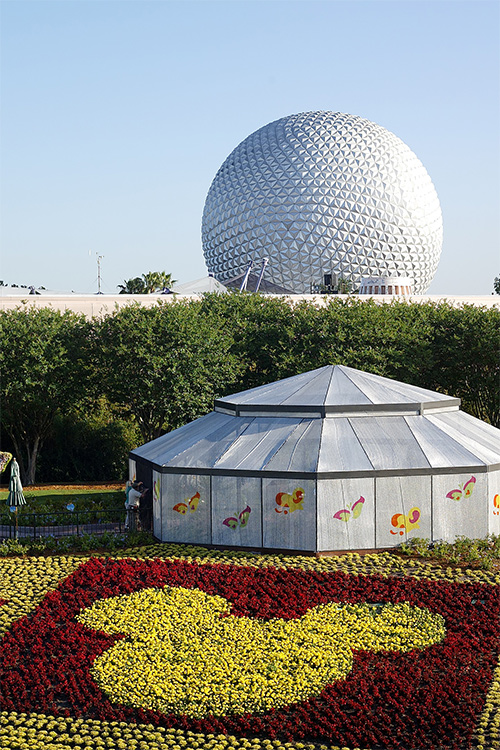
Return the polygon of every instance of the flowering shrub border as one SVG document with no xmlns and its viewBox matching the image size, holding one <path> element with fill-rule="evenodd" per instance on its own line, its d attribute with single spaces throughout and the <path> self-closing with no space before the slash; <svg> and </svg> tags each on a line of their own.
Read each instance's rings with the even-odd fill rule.
<svg viewBox="0 0 500 750">
<path fill-rule="evenodd" d="M 182 571 L 195 569 L 205 583 L 224 562 L 226 581 L 229 575 L 232 582 L 247 578 L 249 569 L 253 569 L 255 575 L 265 578 L 267 571 L 274 582 L 284 576 L 297 584 L 297 591 L 302 590 L 308 579 L 328 578 L 332 580 L 348 582 L 361 601 L 365 600 L 370 585 L 381 601 L 380 591 L 390 590 L 391 597 L 425 603 L 421 597 L 434 596 L 440 607 L 446 610 L 459 591 L 462 598 L 468 592 L 468 609 L 462 609 L 467 645 L 452 628 L 454 639 L 450 644 L 455 651 L 452 660 L 459 661 L 467 653 L 479 650 L 498 642 L 498 636 L 491 625 L 498 613 L 498 580 L 496 576 L 478 571 L 445 571 L 430 565 L 401 559 L 389 554 L 359 556 L 350 554 L 335 558 L 317 560 L 313 558 L 272 556 L 250 556 L 243 553 L 225 553 L 175 546 L 168 550 L 162 545 L 153 549 L 149 548 L 133 554 L 134 558 L 147 557 L 149 562 L 138 559 L 134 562 L 131 555 L 112 561 L 83 558 L 63 558 L 0 561 L 9 568 L 10 586 L 1 585 L 7 580 L 1 575 L 0 597 L 8 601 L 0 609 L 1 623 L 5 627 L 5 610 L 10 608 L 8 620 L 16 619 L 32 612 L 30 616 L 16 622 L 4 639 L 7 659 L 11 643 L 26 634 L 22 627 L 29 622 L 42 625 L 47 614 L 51 614 L 63 597 L 68 596 L 74 585 L 75 602 L 81 607 L 82 592 L 78 590 L 90 570 L 108 571 L 113 568 L 123 576 L 123 570 L 130 573 L 131 567 L 142 571 L 154 569 L 157 576 L 160 569 L 166 570 L 160 560 L 154 558 L 154 552 L 161 552 L 164 559 L 168 551 L 173 556 L 166 561 L 171 570 Z M 163 717 L 138 712 L 133 709 L 125 709 L 122 717 L 101 717 L 99 736 L 95 735 L 98 717 L 74 718 L 74 710 L 68 707 L 65 712 L 73 715 L 57 718 L 40 715 L 40 707 L 25 705 L 26 713 L 4 713 L 1 718 L 0 745 L 9 748 L 23 748 L 23 738 L 31 727 L 27 724 L 34 716 L 42 734 L 39 747 L 59 748 L 83 745 L 90 747 L 129 747 L 127 738 L 133 732 L 135 741 L 142 743 L 139 748 L 176 747 L 246 747 L 289 747 L 307 747 L 331 747 L 330 741 L 342 742 L 346 745 L 367 747 L 382 746 L 383 737 L 367 743 L 358 741 L 363 737 L 306 737 L 301 739 L 296 729 L 297 715 L 293 732 L 273 731 L 268 717 L 257 717 L 263 725 L 260 730 L 252 727 L 252 717 L 245 717 L 248 727 L 236 726 L 234 718 L 224 722 L 222 728 L 202 726 L 203 722 L 195 722 L 172 717 L 166 722 Z M 481 685 L 476 681 L 477 705 L 472 708 L 466 735 L 444 744 L 413 745 L 420 747 L 458 747 L 498 748 L 500 717 L 500 663 L 497 667 L 492 652 L 481 668 Z M 367 706 L 364 696 L 371 693 L 369 673 L 374 667 L 373 654 L 358 654 L 358 694 L 365 715 Z M 457 676 L 460 666 L 454 672 L 455 688 L 448 692 L 446 700 L 450 704 L 446 722 L 448 726 L 457 726 L 457 710 L 464 687 L 463 679 Z M 81 742 L 73 740 L 58 729 L 44 729 L 55 721 L 58 728 L 64 717 L 68 727 L 80 727 Z M 60 585 L 58 592 L 47 594 L 42 606 L 37 606 L 45 591 L 53 589 L 58 581 L 75 572 Z M 403 741 L 395 736 L 386 736 L 384 747 L 397 747 Z M 480 627 L 471 620 L 468 611 L 474 599 Z M 387 675 L 394 675 L 390 656 L 382 663 Z M 90 658 L 89 644 L 85 643 L 79 654 L 79 658 Z M 119 583 L 125 590 L 135 590 L 129 577 Z M 337 692 L 337 704 L 348 703 L 346 697 Z M 414 665 L 415 659 L 410 659 L 403 670 L 406 674 Z M 25 748 L 37 747 L 33 733 Z M 31 664 L 40 666 L 40 655 L 35 649 L 35 659 Z M 15 591 L 12 583 L 16 578 L 23 585 Z M 101 740 L 106 729 L 110 734 L 103 746 Z M 299 713 L 299 722 L 307 724 L 307 717 Z M 296 595 L 293 606 L 297 608 L 302 600 Z M 52 732 L 49 745 L 44 731 Z M 101 633 L 100 648 L 107 648 Z M 118 725 L 125 739 L 118 738 Z M 265 612 L 256 611 L 256 615 L 266 617 Z M 118 593 L 114 581 L 112 594 Z M 391 717 L 387 716 L 386 727 L 390 725 Z M 241 603 L 233 604 L 243 612 Z M 40 690 L 40 678 L 34 691 Z M 28 595 L 24 601 L 23 586 Z M 90 601 L 95 601 L 95 593 L 90 596 Z M 144 579 L 140 586 L 149 585 Z M 241 735 L 253 738 L 247 741 Z M 468 666 L 472 669 L 472 663 L 469 658 Z M 17 577 L 16 571 L 25 575 Z M 274 606 L 268 602 L 268 609 Z M 317 744 L 326 741 L 328 745 Z M 18 601 L 13 601 L 13 593 Z M 17 711 L 23 707 L 16 705 Z"/>
</svg>

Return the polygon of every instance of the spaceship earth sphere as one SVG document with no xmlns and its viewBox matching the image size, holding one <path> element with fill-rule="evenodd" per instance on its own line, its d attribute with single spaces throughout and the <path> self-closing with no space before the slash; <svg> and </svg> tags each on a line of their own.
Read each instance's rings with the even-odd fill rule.
<svg viewBox="0 0 500 750">
<path fill-rule="evenodd" d="M 355 289 L 365 276 L 406 276 L 412 278 L 414 293 L 421 294 L 426 291 L 436 271 L 442 246 L 442 219 L 439 201 L 430 177 L 417 157 L 397 136 L 371 121 L 349 114 L 318 111 L 286 116 L 257 130 L 236 147 L 219 169 L 210 187 L 205 204 L 202 223 L 203 250 L 208 270 L 222 283 L 244 272 L 250 260 L 258 268 L 260 259 L 269 258 L 265 278 L 295 293 L 310 293 L 312 283 L 323 283 L 323 274 L 332 272 L 350 279 Z"/>
</svg>

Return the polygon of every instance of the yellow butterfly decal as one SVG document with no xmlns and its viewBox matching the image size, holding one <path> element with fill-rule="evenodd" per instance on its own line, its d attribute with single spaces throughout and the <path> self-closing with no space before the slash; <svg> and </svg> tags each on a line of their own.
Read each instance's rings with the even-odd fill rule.
<svg viewBox="0 0 500 750">
<path fill-rule="evenodd" d="M 189 511 L 192 513 L 196 511 L 200 498 L 199 492 L 196 492 L 190 499 L 186 498 L 185 502 L 180 502 L 173 506 L 173 510 L 180 513 L 184 515 Z"/>
</svg>

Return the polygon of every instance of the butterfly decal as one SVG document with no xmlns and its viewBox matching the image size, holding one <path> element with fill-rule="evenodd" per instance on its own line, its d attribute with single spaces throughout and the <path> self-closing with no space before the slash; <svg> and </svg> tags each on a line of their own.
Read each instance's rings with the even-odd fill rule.
<svg viewBox="0 0 500 750">
<path fill-rule="evenodd" d="M 160 478 L 157 478 L 153 485 L 153 497 L 154 501 L 159 502 L 160 496 Z"/>
<path fill-rule="evenodd" d="M 248 524 L 249 516 L 251 512 L 251 508 L 248 506 L 236 517 L 229 517 L 222 521 L 222 523 L 232 529 L 243 528 Z"/>
<path fill-rule="evenodd" d="M 495 516 L 500 514 L 500 494 L 496 494 L 493 499 L 493 504 L 494 508 L 493 512 Z"/>
<path fill-rule="evenodd" d="M 473 476 L 463 486 L 459 484 L 459 489 L 453 490 L 447 493 L 446 497 L 454 500 L 455 501 L 459 501 L 463 498 L 467 498 L 471 496 L 477 479 Z"/>
<path fill-rule="evenodd" d="M 292 513 L 298 509 L 303 509 L 304 490 L 298 486 L 291 495 L 287 493 L 281 492 L 276 495 L 275 502 L 281 508 L 275 508 L 276 513 L 283 513 L 285 514 Z"/>
<path fill-rule="evenodd" d="M 343 509 L 336 512 L 333 516 L 333 518 L 343 521 L 347 523 L 351 518 L 355 519 L 359 517 L 361 513 L 365 499 L 362 495 L 354 504 L 350 505 Z"/>
<path fill-rule="evenodd" d="M 188 497 L 184 502 L 180 502 L 173 506 L 173 510 L 180 513 L 184 515 L 189 511 L 192 513 L 196 511 L 199 502 L 200 496 L 199 492 L 197 492 L 189 499 Z"/>
<path fill-rule="evenodd" d="M 391 525 L 397 529 L 394 532 L 391 528 L 390 533 L 396 535 L 402 535 L 419 527 L 419 521 L 421 514 L 419 507 L 412 507 L 407 515 L 400 513 L 394 514 L 391 519 Z"/>
</svg>

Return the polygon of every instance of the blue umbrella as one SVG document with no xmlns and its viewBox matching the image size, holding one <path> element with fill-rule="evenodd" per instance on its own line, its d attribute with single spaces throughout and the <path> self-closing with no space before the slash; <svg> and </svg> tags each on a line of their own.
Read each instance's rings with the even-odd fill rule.
<svg viewBox="0 0 500 750">
<path fill-rule="evenodd" d="M 12 512 L 15 512 L 16 527 L 15 534 L 15 538 L 18 539 L 18 507 L 27 503 L 23 493 L 23 488 L 20 479 L 19 466 L 15 458 L 13 458 L 11 464 L 11 472 L 9 486 L 9 492 L 7 500 L 7 504 Z"/>
</svg>

